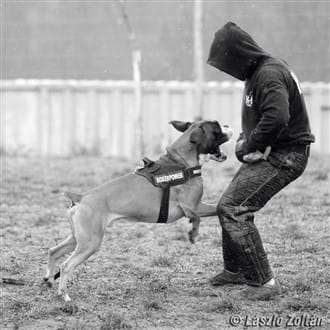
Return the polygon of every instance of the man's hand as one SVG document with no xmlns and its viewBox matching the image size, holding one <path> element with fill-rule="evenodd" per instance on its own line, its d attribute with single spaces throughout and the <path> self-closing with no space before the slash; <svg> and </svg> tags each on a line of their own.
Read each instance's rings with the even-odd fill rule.
<svg viewBox="0 0 330 330">
<path fill-rule="evenodd" d="M 235 154 L 237 158 L 240 162 L 244 162 L 243 157 L 248 154 L 252 151 L 248 149 L 246 139 L 244 134 L 242 133 L 241 133 L 236 143 L 235 152 Z"/>
<path fill-rule="evenodd" d="M 243 133 L 241 133 L 238 139 L 236 144 L 235 153 L 237 158 L 240 162 L 249 163 L 253 163 L 262 160 L 266 160 L 268 157 L 270 153 L 271 149 L 270 145 L 266 148 L 264 153 L 261 152 L 257 150 L 258 151 L 251 152 L 247 145 L 246 139 Z"/>
<path fill-rule="evenodd" d="M 253 163 L 262 160 L 267 160 L 268 157 L 271 151 L 271 147 L 269 146 L 267 146 L 264 153 L 261 152 L 257 150 L 256 152 L 250 153 L 246 155 L 243 156 L 243 161 L 247 163 Z"/>
</svg>

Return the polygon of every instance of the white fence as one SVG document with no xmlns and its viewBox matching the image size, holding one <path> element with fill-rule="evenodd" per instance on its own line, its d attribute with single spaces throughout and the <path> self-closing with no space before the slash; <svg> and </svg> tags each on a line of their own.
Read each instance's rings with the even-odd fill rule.
<svg viewBox="0 0 330 330">
<path fill-rule="evenodd" d="M 6 153 L 67 156 L 74 154 L 96 154 L 129 157 L 134 157 L 139 154 L 139 146 L 137 134 L 137 117 L 134 104 L 133 81 L 100 81 L 14 80 L 1 82 L 1 150 Z M 142 82 L 143 98 L 142 102 L 144 154 L 149 155 L 158 154 L 178 134 L 167 124 L 171 120 L 193 120 L 198 114 L 195 104 L 195 84 L 191 82 Z M 230 125 L 238 135 L 240 129 L 240 111 L 243 88 L 242 83 L 221 83 L 209 82 L 204 84 L 203 118 L 216 119 L 221 123 Z M 323 153 L 330 153 L 330 84 L 322 83 L 303 83 L 302 86 L 310 117 L 312 130 L 316 137 L 316 142 L 313 146 L 313 150 Z"/>
</svg>

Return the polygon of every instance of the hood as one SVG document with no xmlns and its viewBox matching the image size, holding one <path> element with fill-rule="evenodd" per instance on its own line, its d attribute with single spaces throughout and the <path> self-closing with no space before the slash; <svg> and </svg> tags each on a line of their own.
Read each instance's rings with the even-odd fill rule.
<svg viewBox="0 0 330 330">
<path fill-rule="evenodd" d="M 216 32 L 210 48 L 209 57 L 207 63 L 212 66 L 240 80 L 246 80 L 252 73 L 262 58 L 271 56 L 265 51 L 255 42 L 251 36 L 234 23 L 229 22 Z"/>
</svg>

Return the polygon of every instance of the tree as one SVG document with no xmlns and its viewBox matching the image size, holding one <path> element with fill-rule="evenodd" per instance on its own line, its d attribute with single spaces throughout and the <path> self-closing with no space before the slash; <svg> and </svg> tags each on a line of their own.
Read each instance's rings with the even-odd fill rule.
<svg viewBox="0 0 330 330">
<path fill-rule="evenodd" d="M 138 154 L 137 156 L 140 157 L 144 155 L 143 125 L 142 102 L 142 92 L 141 57 L 142 57 L 141 52 L 137 44 L 135 33 L 132 25 L 130 22 L 125 6 L 125 2 L 121 0 L 115 0 L 116 4 L 119 9 L 128 32 L 132 50 L 132 65 L 133 73 L 134 89 L 135 111 L 137 125 L 135 125 L 136 128 L 137 146 L 136 150 Z"/>
<path fill-rule="evenodd" d="M 195 105 L 196 103 L 198 117 L 203 118 L 203 86 L 204 80 L 203 57 L 203 52 L 202 29 L 202 0 L 194 0 L 194 77 L 196 85 L 195 96 L 196 94 L 196 100 Z"/>
</svg>

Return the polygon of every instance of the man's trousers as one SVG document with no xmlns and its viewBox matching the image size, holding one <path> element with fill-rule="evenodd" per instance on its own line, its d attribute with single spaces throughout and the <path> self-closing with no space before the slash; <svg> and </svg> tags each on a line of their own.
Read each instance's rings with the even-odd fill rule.
<svg viewBox="0 0 330 330">
<path fill-rule="evenodd" d="M 224 269 L 233 272 L 241 272 L 252 285 L 262 285 L 268 281 L 273 277 L 266 253 L 263 246 L 259 232 L 254 223 L 254 213 L 259 210 L 279 191 L 302 174 L 306 167 L 309 154 L 309 146 L 300 146 L 298 153 L 293 147 L 288 150 L 279 150 L 271 153 L 266 161 L 262 160 L 255 163 L 243 164 L 222 196 L 218 204 L 217 210 L 222 229 Z"/>
</svg>

